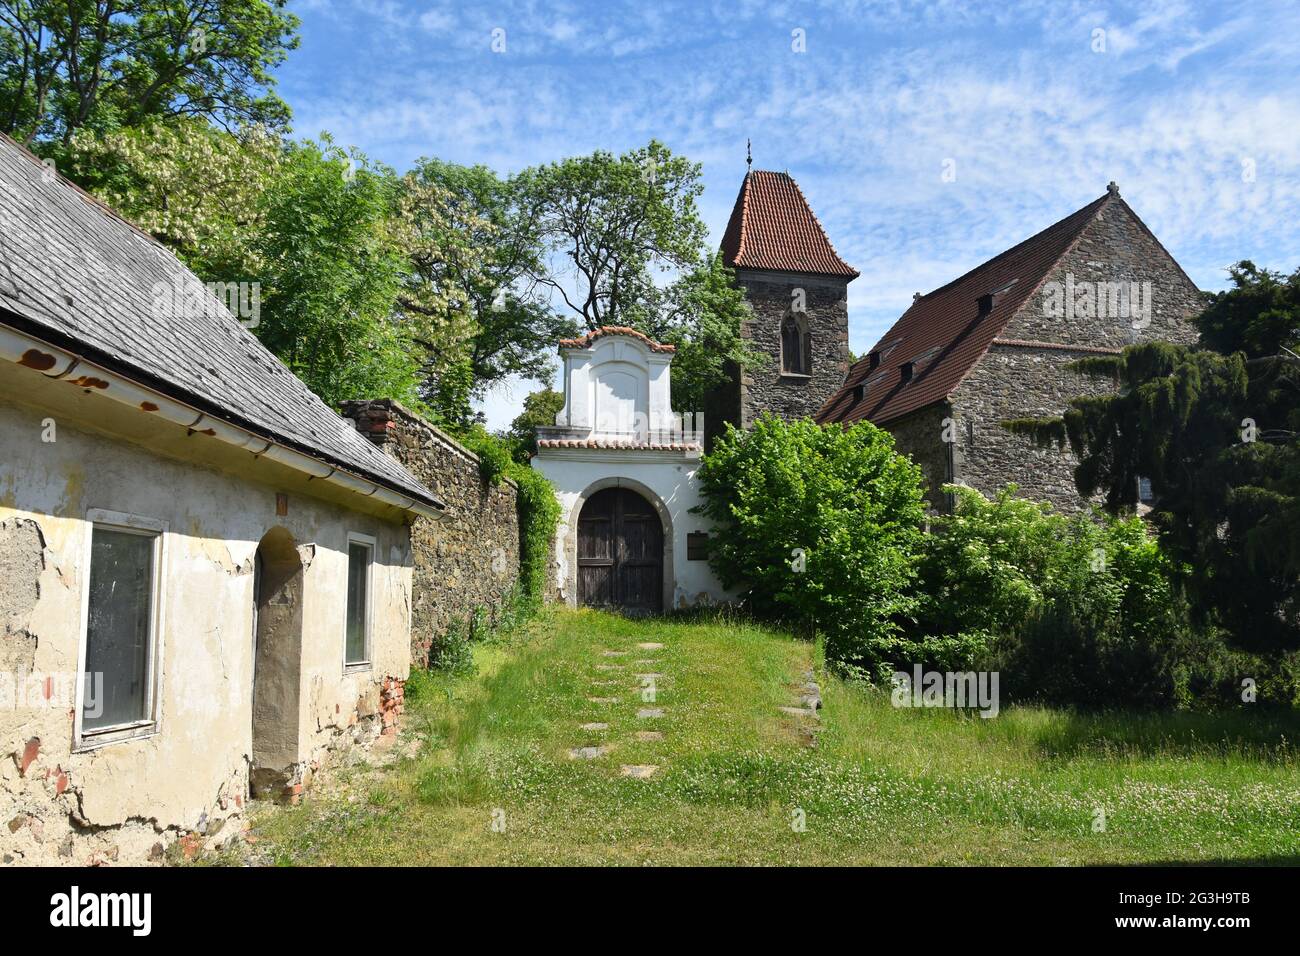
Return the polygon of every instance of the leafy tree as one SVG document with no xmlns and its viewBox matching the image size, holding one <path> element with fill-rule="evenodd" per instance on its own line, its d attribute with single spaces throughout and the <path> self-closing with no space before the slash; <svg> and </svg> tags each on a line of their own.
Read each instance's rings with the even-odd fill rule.
<svg viewBox="0 0 1300 956">
<path fill-rule="evenodd" d="M 914 612 L 917 601 L 914 589 L 924 517 L 919 468 L 895 450 L 891 435 L 867 422 L 821 427 L 806 419 L 790 422 L 765 414 L 748 433 L 730 427 L 700 466 L 701 512 L 716 522 L 708 559 L 725 586 L 745 588 L 745 600 L 756 612 L 788 620 L 800 628 L 825 633 L 827 658 L 843 668 L 866 668 L 875 673 L 900 633 L 899 620 Z"/>
<path fill-rule="evenodd" d="M 261 272 L 255 242 L 264 229 L 264 194 L 271 188 L 285 160 L 286 147 L 278 137 L 256 127 L 229 134 L 197 119 L 184 118 L 102 133 L 81 129 L 71 139 L 63 172 L 173 250 L 202 279 L 214 281 L 256 280 Z"/>
<path fill-rule="evenodd" d="M 735 282 L 734 271 L 723 262 L 721 254 L 717 254 L 667 289 L 663 310 L 646 331 L 654 338 L 676 346 L 671 378 L 673 407 L 682 412 L 705 412 L 709 395 L 713 390 L 727 382 L 735 367 L 756 368 L 764 363 L 766 356 L 753 348 L 741 334 L 742 324 L 752 313 L 743 291 Z"/>
<path fill-rule="evenodd" d="M 1216 632 L 1192 629 L 1173 585 L 1174 568 L 1141 519 L 1054 514 L 1048 505 L 1015 498 L 1015 486 L 1007 486 L 992 502 L 970 487 L 949 485 L 944 489 L 954 495 L 954 513 L 937 519 L 925 541 L 920 577 L 920 603 L 913 621 L 906 623 L 903 664 L 919 663 L 945 670 L 989 669 L 1002 672 L 1002 691 L 1011 699 L 1034 699 L 1057 705 L 1091 708 L 1114 706 L 1145 709 L 1189 704 L 1213 690 L 1221 701 L 1246 671 L 1228 671 L 1231 662 Z"/>
<path fill-rule="evenodd" d="M 654 280 L 656 272 L 687 271 L 697 266 L 707 233 L 695 203 L 702 190 L 699 165 L 676 156 L 660 142 L 655 141 L 617 157 L 604 151 L 549 164 L 521 173 L 518 183 L 521 211 L 526 220 L 535 224 L 536 233 L 548 253 L 565 265 L 533 272 L 536 282 L 551 289 L 590 331 L 604 325 L 643 326 L 658 300 Z"/>
<path fill-rule="evenodd" d="M 327 403 L 334 405 L 345 399 L 382 395 L 420 406 L 417 390 L 423 355 L 413 341 L 409 325 L 395 319 L 394 309 L 406 265 L 389 224 L 398 189 L 395 176 L 356 153 L 346 157 L 326 140 L 320 144 L 306 142 L 293 147 L 276 182 L 263 196 L 264 229 L 255 249 L 264 265 L 265 286 L 258 336 Z"/>
<path fill-rule="evenodd" d="M 741 338 L 741 323 L 750 314 L 745 297 L 719 255 L 705 255 L 706 229 L 695 204 L 702 190 L 699 165 L 675 155 L 662 143 L 654 142 L 616 157 L 603 151 L 526 171 L 517 180 L 519 206 L 524 219 L 533 224 L 547 254 L 546 263 L 529 267 L 535 283 L 556 293 L 566 308 L 589 330 L 605 325 L 629 326 L 677 347 L 672 376 L 674 407 L 687 412 L 703 410 L 707 394 L 727 379 L 735 367 L 754 367 L 763 357 Z"/>
<path fill-rule="evenodd" d="M 1155 500 L 1151 517 L 1177 566 L 1198 619 L 1223 622 L 1240 648 L 1263 653 L 1300 648 L 1300 358 L 1295 355 L 1300 318 L 1300 272 L 1287 278 L 1243 262 L 1231 271 L 1234 287 L 1213 297 L 1198 322 L 1204 340 L 1198 348 L 1152 343 L 1128 347 L 1120 356 L 1091 358 L 1074 363 L 1079 372 L 1116 379 L 1118 393 L 1073 400 L 1061 421 L 1005 423 L 1045 440 L 1062 429 L 1080 462 L 1074 478 L 1082 494 L 1104 493 L 1107 509 L 1118 513 L 1136 506 L 1139 478 L 1149 479 Z"/>
<path fill-rule="evenodd" d="M 402 219 L 410 226 L 406 251 L 413 270 L 401 300 L 404 310 L 424 318 L 431 334 L 444 324 L 458 331 L 453 344 L 445 334 L 429 345 L 431 353 L 441 356 L 455 352 L 472 379 L 471 394 L 478 396 L 496 383 L 514 376 L 545 383 L 552 376 L 555 341 L 575 333 L 574 321 L 557 315 L 543 298 L 536 277 L 544 270 L 542 245 L 535 226 L 519 209 L 517 180 L 503 180 L 485 166 L 467 167 L 424 158 L 403 180 Z"/>
<path fill-rule="evenodd" d="M 557 415 L 564 406 L 564 393 L 547 388 L 530 393 L 524 400 L 524 410 L 513 421 L 505 436 L 506 440 L 512 448 L 515 459 L 526 464 L 531 456 L 537 452 L 536 430 L 539 425 L 544 426 L 554 425 Z"/>
<path fill-rule="evenodd" d="M 200 117 L 230 128 L 251 124 L 286 125 L 290 111 L 270 90 L 274 85 L 273 70 L 297 44 L 298 19 L 285 11 L 285 0 L 5 0 L 0 5 L 0 130 L 27 143 L 37 140 L 67 145 L 77 130 L 139 126 L 154 118 Z"/>
</svg>

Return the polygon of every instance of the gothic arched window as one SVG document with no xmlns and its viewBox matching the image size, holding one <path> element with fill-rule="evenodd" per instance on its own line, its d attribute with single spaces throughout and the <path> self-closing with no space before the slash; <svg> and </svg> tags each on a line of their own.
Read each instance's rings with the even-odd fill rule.
<svg viewBox="0 0 1300 956">
<path fill-rule="evenodd" d="M 811 337 L 804 317 L 791 314 L 783 319 L 781 327 L 781 368 L 783 373 L 805 375 L 811 374 Z"/>
</svg>

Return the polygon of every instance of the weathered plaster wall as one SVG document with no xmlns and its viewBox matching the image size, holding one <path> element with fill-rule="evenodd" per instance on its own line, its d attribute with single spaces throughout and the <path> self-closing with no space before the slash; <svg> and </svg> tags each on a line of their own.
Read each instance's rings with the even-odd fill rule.
<svg viewBox="0 0 1300 956">
<path fill-rule="evenodd" d="M 147 449 L 60 417 L 55 442 L 42 441 L 45 410 L 17 403 L 23 386 L 6 371 L 0 386 L 0 542 L 4 579 L 0 618 L 0 661 L 53 679 L 39 682 L 41 705 L 0 710 L 0 853 L 6 863 L 144 859 L 175 838 L 223 841 L 240 829 L 226 823 L 246 802 L 251 738 L 253 565 L 258 543 L 270 528 L 283 527 L 296 542 L 304 563 L 302 686 L 298 733 L 302 757 L 296 783 L 302 785 L 331 746 L 348 738 L 378 734 L 382 719 L 409 668 L 410 562 L 407 527 L 302 494 L 289 494 L 287 516 L 276 515 L 276 488 L 156 455 Z M 73 753 L 73 708 L 54 681 L 78 671 L 90 508 L 141 515 L 167 522 L 160 573 L 163 587 L 158 725 L 152 735 Z M 343 673 L 348 532 L 375 536 L 372 666 L 364 672 Z"/>
<path fill-rule="evenodd" d="M 554 484 L 562 509 L 555 540 L 553 586 L 555 599 L 571 605 L 577 604 L 577 524 L 583 503 L 595 492 L 607 487 L 626 486 L 644 496 L 658 512 L 664 527 L 664 610 L 730 601 L 735 596 L 724 590 L 706 560 L 687 560 L 687 535 L 692 532 L 712 530 L 712 522 L 690 510 L 701 502 L 695 477 L 700 458 L 672 452 L 611 450 L 546 449 L 533 458 L 533 466 Z"/>
<path fill-rule="evenodd" d="M 430 647 L 457 621 L 467 619 L 480 607 L 493 616 L 509 596 L 519 577 L 519 533 L 516 486 L 507 479 L 498 485 L 485 484 L 481 478 L 478 458 L 446 434 L 392 400 L 346 402 L 342 413 L 356 422 L 356 427 L 446 502 L 449 512 L 442 522 L 417 519 L 411 529 L 414 570 L 413 574 L 412 659 L 419 664 L 427 661 Z"/>
</svg>

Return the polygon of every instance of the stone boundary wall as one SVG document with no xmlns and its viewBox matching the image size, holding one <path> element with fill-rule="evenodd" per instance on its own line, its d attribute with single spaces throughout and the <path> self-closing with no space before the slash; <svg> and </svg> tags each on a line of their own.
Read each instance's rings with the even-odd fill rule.
<svg viewBox="0 0 1300 956">
<path fill-rule="evenodd" d="M 441 522 L 417 517 L 411 527 L 413 606 L 411 612 L 412 667 L 426 666 L 431 646 L 459 621 L 467 620 L 481 607 L 493 620 L 519 579 L 519 528 L 516 484 L 507 478 L 498 485 L 486 485 L 480 477 L 479 458 L 450 436 L 393 400 L 345 401 L 341 413 L 386 453 L 391 455 L 447 504 L 447 513 Z"/>
</svg>

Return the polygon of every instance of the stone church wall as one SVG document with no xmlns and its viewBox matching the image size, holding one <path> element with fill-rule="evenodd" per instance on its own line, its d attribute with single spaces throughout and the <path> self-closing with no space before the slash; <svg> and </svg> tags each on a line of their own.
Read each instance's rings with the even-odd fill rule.
<svg viewBox="0 0 1300 956">
<path fill-rule="evenodd" d="M 1088 378 L 1064 370 L 1068 363 L 1091 354 L 1113 354 L 1130 343 L 1158 340 L 1189 344 L 1198 336 L 1191 320 L 1203 307 L 1203 296 L 1122 201 L 1105 207 L 1001 333 L 996 342 L 951 395 L 956 427 L 956 478 L 990 496 L 1009 482 L 1017 483 L 1020 496 L 1048 501 L 1061 510 L 1077 511 L 1087 504 L 1076 491 L 1073 476 L 1077 461 L 1069 450 L 1040 449 L 1030 437 L 1011 433 L 999 425 L 1002 420 L 1059 416 L 1074 396 L 1107 394 L 1114 387 L 1108 381 Z M 1150 314 L 1135 317 L 1114 314 L 1109 300 L 1092 314 L 1052 315 L 1048 289 L 1072 287 L 1078 297 L 1099 283 L 1150 283 Z"/>
<path fill-rule="evenodd" d="M 754 315 L 743 330 L 754 346 L 769 357 L 765 367 L 745 371 L 740 390 L 740 426 L 748 428 L 763 410 L 767 410 L 788 419 L 814 416 L 843 382 L 848 369 L 848 335 L 847 282 L 841 279 L 781 273 L 762 273 L 749 270 L 737 270 L 737 280 L 744 287 Z M 811 376 L 782 375 L 780 329 L 783 318 L 790 312 L 796 289 L 803 289 L 812 344 Z"/>
</svg>

